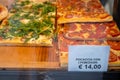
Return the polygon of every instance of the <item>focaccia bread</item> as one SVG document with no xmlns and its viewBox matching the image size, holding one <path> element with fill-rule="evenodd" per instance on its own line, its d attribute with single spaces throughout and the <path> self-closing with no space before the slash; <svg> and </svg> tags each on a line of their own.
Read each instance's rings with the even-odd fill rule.
<svg viewBox="0 0 120 80">
<path fill-rule="evenodd" d="M 75 22 L 106 22 L 111 21 L 113 20 L 112 16 L 107 13 L 102 5 L 99 0 L 57 0 L 57 16 L 58 24 L 66 23 Z"/>
<path fill-rule="evenodd" d="M 61 27 L 60 31 L 62 31 L 64 37 L 68 39 L 75 40 L 86 40 L 97 39 L 101 40 L 101 39 L 105 40 L 109 38 L 120 38 L 120 31 L 117 26 L 117 24 L 113 21 L 109 22 L 104 23 L 106 22 L 100 23 L 89 23 L 91 22 L 83 23 L 71 23 L 63 24 Z"/>
<path fill-rule="evenodd" d="M 111 47 L 110 51 L 109 64 L 111 65 L 118 64 L 116 65 L 120 64 L 120 45 L 119 47 L 120 39 L 120 31 L 117 26 L 117 24 L 113 21 L 109 22 L 103 22 L 99 23 L 95 22 L 97 23 L 90 22 L 80 23 L 75 23 L 77 22 L 71 23 L 59 24 L 58 31 L 58 44 L 60 56 L 60 61 L 61 59 L 62 66 L 66 66 L 68 62 L 67 63 L 68 55 L 68 47 L 71 45 L 100 45 L 105 46 L 103 45 L 107 46 L 106 45 Z"/>
<path fill-rule="evenodd" d="M 52 40 L 54 35 L 55 25 L 55 12 L 56 8 L 51 2 L 35 3 L 32 1 L 26 0 L 22 0 L 24 1 L 16 1 L 9 13 L 9 14 L 8 18 L 3 21 L 0 28 L 0 43 L 25 43 L 38 44 L 42 46 L 48 46 L 52 45 Z"/>
</svg>

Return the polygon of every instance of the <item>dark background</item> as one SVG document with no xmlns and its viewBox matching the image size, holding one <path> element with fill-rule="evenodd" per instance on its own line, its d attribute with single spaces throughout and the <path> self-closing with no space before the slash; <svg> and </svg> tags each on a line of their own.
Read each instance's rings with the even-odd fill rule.
<svg viewBox="0 0 120 80">
<path fill-rule="evenodd" d="M 113 13 L 113 14 L 114 19 L 117 23 L 120 30 L 120 0 L 114 0 Z"/>
<path fill-rule="evenodd" d="M 112 14 L 113 18 L 117 24 L 119 29 L 120 29 L 120 0 L 114 0 L 113 7 L 113 13 Z M 105 5 L 106 4 L 108 0 L 100 0 L 103 5 L 104 7 Z"/>
</svg>

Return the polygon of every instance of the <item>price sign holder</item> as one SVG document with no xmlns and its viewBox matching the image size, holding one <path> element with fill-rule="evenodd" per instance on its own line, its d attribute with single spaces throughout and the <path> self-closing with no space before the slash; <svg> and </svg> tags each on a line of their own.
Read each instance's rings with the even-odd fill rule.
<svg viewBox="0 0 120 80">
<path fill-rule="evenodd" d="M 77 45 L 71 45 L 73 46 L 69 46 L 68 59 L 68 71 L 77 71 L 92 72 L 106 72 L 108 68 L 108 62 L 110 50 L 110 47 L 108 46 L 104 46 L 88 45 L 81 45 L 75 46 Z"/>
</svg>

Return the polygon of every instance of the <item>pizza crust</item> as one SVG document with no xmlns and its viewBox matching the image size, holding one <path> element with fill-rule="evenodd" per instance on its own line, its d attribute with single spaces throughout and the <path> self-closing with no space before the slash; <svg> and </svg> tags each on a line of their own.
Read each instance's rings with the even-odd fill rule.
<svg viewBox="0 0 120 80">
<path fill-rule="evenodd" d="M 58 24 L 68 23 L 77 22 L 108 22 L 113 20 L 112 16 L 108 16 L 107 18 L 100 19 L 102 18 L 96 17 L 92 18 L 83 16 L 84 17 L 78 18 L 79 17 L 68 18 L 64 18 L 64 16 L 62 16 L 57 20 Z"/>
<path fill-rule="evenodd" d="M 20 37 L 15 37 L 11 39 L 6 39 L 0 40 L 0 44 L 1 42 L 0 46 L 1 44 L 4 45 L 2 44 L 7 45 L 23 45 L 28 44 L 32 46 L 32 45 L 45 46 L 53 46 L 52 43 L 52 38 L 48 37 L 49 36 L 39 35 L 41 36 L 37 39 L 31 39 L 26 43 L 24 43 L 24 39 L 23 39 Z"/>
</svg>

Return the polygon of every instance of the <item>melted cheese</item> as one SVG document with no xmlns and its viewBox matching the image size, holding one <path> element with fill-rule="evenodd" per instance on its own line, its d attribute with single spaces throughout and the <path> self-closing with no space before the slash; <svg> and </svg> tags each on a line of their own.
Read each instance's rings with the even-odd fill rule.
<svg viewBox="0 0 120 80">
<path fill-rule="evenodd" d="M 44 35 L 40 35 L 38 39 L 37 40 L 33 39 L 32 39 L 27 43 L 33 43 L 46 45 L 51 45 L 52 43 L 52 39 L 49 37 Z"/>
<path fill-rule="evenodd" d="M 85 33 L 83 34 L 84 38 L 88 38 L 89 34 L 90 33 Z"/>
</svg>

